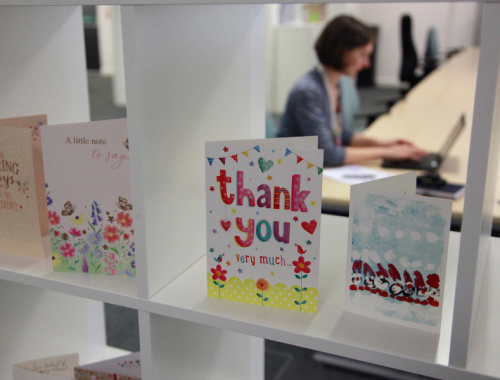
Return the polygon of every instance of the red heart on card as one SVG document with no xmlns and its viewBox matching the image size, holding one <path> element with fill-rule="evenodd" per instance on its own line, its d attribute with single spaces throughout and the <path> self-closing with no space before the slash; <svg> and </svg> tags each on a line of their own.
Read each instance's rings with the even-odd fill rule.
<svg viewBox="0 0 500 380">
<path fill-rule="evenodd" d="M 317 222 L 315 220 L 311 220 L 308 224 L 308 222 L 302 222 L 301 225 L 303 229 L 312 235 L 314 233 L 317 226 Z"/>
<path fill-rule="evenodd" d="M 224 230 L 226 233 L 231 227 L 231 221 L 229 220 L 220 220 L 220 224 L 221 226 Z"/>
</svg>

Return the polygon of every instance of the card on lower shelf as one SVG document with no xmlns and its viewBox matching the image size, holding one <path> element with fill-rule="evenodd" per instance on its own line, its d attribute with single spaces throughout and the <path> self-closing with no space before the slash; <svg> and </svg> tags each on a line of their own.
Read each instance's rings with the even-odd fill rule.
<svg viewBox="0 0 500 380">
<path fill-rule="evenodd" d="M 452 184 L 448 183 L 441 186 L 433 186 L 418 184 L 417 185 L 416 193 L 419 195 L 436 197 L 448 199 L 458 199 L 465 195 L 465 185 Z"/>
<path fill-rule="evenodd" d="M 309 138 L 253 140 L 243 141 L 207 142 L 205 146 L 206 161 L 207 291 L 209 297 L 270 307 L 317 313 L 321 208 L 323 160 L 323 150 L 317 149 L 317 137 Z"/>
<path fill-rule="evenodd" d="M 78 354 L 70 354 L 68 355 L 56 356 L 52 357 L 28 361 L 16 364 L 14 364 L 12 368 L 13 374 L 13 380 L 73 380 L 74 376 L 74 369 L 79 363 L 79 358 Z"/>
<path fill-rule="evenodd" d="M 44 250 L 42 236 L 48 234 L 47 205 L 45 194 L 44 178 L 40 136 L 40 126 L 46 124 L 47 119 L 46 115 L 32 116 L 0 120 L 0 232 L 0 251 L 8 253 L 43 259 L 51 253 L 48 249 Z"/>
<path fill-rule="evenodd" d="M 415 172 L 351 187 L 345 305 L 347 311 L 413 328 L 439 333 L 443 307 L 442 303 L 444 291 L 452 201 L 448 200 L 415 196 Z"/>
<path fill-rule="evenodd" d="M 53 265 L 54 271 L 124 276 L 129 277 L 135 276 L 135 252 L 130 183 L 129 156 L 126 119 L 82 123 L 42 127 L 42 141 L 45 171 L 47 196 L 50 200 L 48 208 Z"/>
<path fill-rule="evenodd" d="M 97 379 L 108 380 L 141 380 L 141 370 L 140 351 L 132 354 L 108 360 L 75 367 L 74 372 L 74 380 L 93 380 Z"/>
</svg>

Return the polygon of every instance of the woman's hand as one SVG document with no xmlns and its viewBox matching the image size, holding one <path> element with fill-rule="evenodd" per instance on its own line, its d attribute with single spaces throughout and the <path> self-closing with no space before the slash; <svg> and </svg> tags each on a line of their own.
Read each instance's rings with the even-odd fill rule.
<svg viewBox="0 0 500 380">
<path fill-rule="evenodd" d="M 419 161 L 423 158 L 428 155 L 428 152 L 422 149 L 416 147 L 412 144 L 408 142 L 404 143 L 397 143 L 389 145 L 384 148 L 383 158 L 393 160 L 402 160 L 409 159 L 415 161 Z"/>
<path fill-rule="evenodd" d="M 385 141 L 380 143 L 380 146 L 389 147 L 399 145 L 407 146 L 416 148 L 416 147 L 411 141 L 404 139 L 393 139 L 395 140 Z"/>
</svg>

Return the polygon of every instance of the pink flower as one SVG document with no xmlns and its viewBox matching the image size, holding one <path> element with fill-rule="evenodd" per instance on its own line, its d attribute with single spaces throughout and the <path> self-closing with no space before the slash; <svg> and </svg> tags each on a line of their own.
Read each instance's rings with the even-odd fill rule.
<svg viewBox="0 0 500 380">
<path fill-rule="evenodd" d="M 116 258 L 116 257 L 115 253 L 111 252 L 110 254 L 109 252 L 109 259 L 111 260 L 115 260 Z"/>
<path fill-rule="evenodd" d="M 104 268 L 105 272 L 108 272 L 110 270 L 108 269 L 110 268 L 106 267 Z"/>
<path fill-rule="evenodd" d="M 126 233 L 124 233 L 124 239 L 127 240 L 130 238 L 130 235 Z"/>
<path fill-rule="evenodd" d="M 118 263 L 118 260 L 115 260 L 115 263 Z"/>
<path fill-rule="evenodd" d="M 117 214 L 117 223 L 122 227 L 128 228 L 126 227 L 132 227 L 133 221 L 132 217 L 130 217 L 129 213 L 128 213 L 121 212 Z"/>
<path fill-rule="evenodd" d="M 106 258 L 105 257 L 104 262 L 107 262 L 108 259 Z"/>
<path fill-rule="evenodd" d="M 111 271 L 112 275 L 116 275 L 117 273 L 116 269 L 114 269 Z"/>
<path fill-rule="evenodd" d="M 82 235 L 81 231 L 76 229 L 76 227 L 75 229 L 74 227 L 69 230 L 69 234 L 73 236 L 74 237 L 81 237 Z"/>
<path fill-rule="evenodd" d="M 60 223 L 60 216 L 58 216 L 56 212 L 48 211 L 48 218 L 51 225 L 56 225 Z"/>
<path fill-rule="evenodd" d="M 113 266 L 113 262 L 110 261 L 108 264 L 110 268 L 111 267 Z"/>
<path fill-rule="evenodd" d="M 58 230 L 55 230 L 54 233 L 55 236 L 59 236 L 60 234 Z"/>
<path fill-rule="evenodd" d="M 74 251 L 75 253 L 75 249 L 70 243 L 66 243 L 62 245 L 61 244 L 60 250 L 62 255 L 67 258 L 69 257 L 69 258 L 73 257 Z"/>
<path fill-rule="evenodd" d="M 104 230 L 103 236 L 109 243 L 113 243 L 119 240 L 119 232 L 120 232 L 116 226 L 113 226 L 107 225 Z"/>
</svg>

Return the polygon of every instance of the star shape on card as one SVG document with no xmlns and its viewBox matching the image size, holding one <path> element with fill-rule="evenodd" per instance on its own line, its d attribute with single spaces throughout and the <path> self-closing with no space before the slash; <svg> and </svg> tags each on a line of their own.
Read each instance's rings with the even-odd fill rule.
<svg viewBox="0 0 500 380">
<path fill-rule="evenodd" d="M 280 247 L 280 251 L 284 251 L 283 247 Z"/>
<path fill-rule="evenodd" d="M 228 260 L 226 263 L 227 266 L 230 266 L 231 264 L 230 260 L 229 262 Z"/>
<path fill-rule="evenodd" d="M 309 240 L 307 240 L 306 243 L 307 245 L 311 245 L 313 243 Z"/>
<path fill-rule="evenodd" d="M 209 190 L 212 192 L 216 190 L 215 189 L 214 186 L 210 186 Z"/>
<path fill-rule="evenodd" d="M 270 272 L 270 275 L 274 277 L 275 276 L 274 272 Z"/>
<path fill-rule="evenodd" d="M 223 149 L 224 152 L 228 152 L 229 148 L 226 147 L 226 145 Z"/>
<path fill-rule="evenodd" d="M 239 268 L 238 271 L 239 273 L 243 273 L 243 269 Z"/>
<path fill-rule="evenodd" d="M 282 162 L 282 159 L 278 159 L 277 162 L 278 164 L 282 164 L 283 160 Z"/>
<path fill-rule="evenodd" d="M 237 211 L 234 207 L 231 211 L 234 215 Z"/>
<path fill-rule="evenodd" d="M 231 245 L 228 245 L 228 248 L 231 248 Z"/>
<path fill-rule="evenodd" d="M 268 175 L 267 180 L 269 180 L 269 181 L 273 179 L 274 178 L 270 175 Z"/>
<path fill-rule="evenodd" d="M 216 231 L 218 230 L 214 229 L 212 231 L 214 234 L 218 232 Z"/>
<path fill-rule="evenodd" d="M 215 251 L 213 250 L 215 249 L 211 248 L 208 250 L 212 253 Z"/>
<path fill-rule="evenodd" d="M 249 164 L 250 167 L 253 167 L 254 166 L 254 162 L 252 161 L 250 161 Z"/>
<path fill-rule="evenodd" d="M 108 250 L 108 246 L 107 245 L 103 245 L 103 249 L 106 250 Z"/>
<path fill-rule="evenodd" d="M 296 222 L 300 219 L 296 216 L 294 216 L 293 220 Z"/>
<path fill-rule="evenodd" d="M 311 178 L 309 177 L 308 176 L 307 181 L 311 181 Z"/>
<path fill-rule="evenodd" d="M 315 206 L 316 204 L 317 203 L 313 200 L 312 202 L 311 200 L 311 206 Z"/>
<path fill-rule="evenodd" d="M 257 215 L 261 214 L 257 211 L 256 214 Z"/>
</svg>

